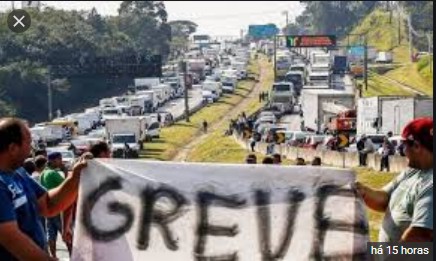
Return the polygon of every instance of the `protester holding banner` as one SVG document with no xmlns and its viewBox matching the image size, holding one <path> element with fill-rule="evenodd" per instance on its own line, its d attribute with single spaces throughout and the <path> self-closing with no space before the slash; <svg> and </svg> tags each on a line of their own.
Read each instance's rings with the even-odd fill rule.
<svg viewBox="0 0 436 261">
<path fill-rule="evenodd" d="M 90 151 L 93 157 L 96 158 L 110 158 L 111 156 L 111 152 L 109 147 L 107 143 L 103 141 L 99 141 L 91 146 Z"/>
<path fill-rule="evenodd" d="M 59 187 L 48 192 L 26 173 L 24 169 L 21 167 L 31 150 L 31 136 L 29 128 L 24 121 L 14 118 L 1 118 L 0 124 L 0 236 L 0 260 L 5 261 L 25 260 L 40 261 L 54 260 L 45 251 L 47 243 L 40 219 L 40 215 L 47 217 L 55 216 L 69 207 L 77 198 L 80 173 L 87 165 L 86 161 L 82 159 L 74 166 L 72 172 Z"/>
<path fill-rule="evenodd" d="M 403 130 L 402 135 L 405 145 L 405 154 L 408 159 L 409 168 L 399 175 L 381 190 L 373 189 L 357 182 L 356 187 L 363 198 L 368 207 L 376 211 L 385 212 L 385 216 L 380 230 L 379 241 L 384 242 L 390 242 L 407 241 L 412 242 L 433 241 L 433 119 L 429 118 L 419 118 L 409 123 Z"/>
</svg>

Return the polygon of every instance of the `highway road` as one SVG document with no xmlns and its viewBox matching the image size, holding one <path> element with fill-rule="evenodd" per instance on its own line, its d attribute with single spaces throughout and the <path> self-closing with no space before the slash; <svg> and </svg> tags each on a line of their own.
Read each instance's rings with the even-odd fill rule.
<svg viewBox="0 0 436 261">
<path fill-rule="evenodd" d="M 180 98 L 178 98 L 167 103 L 163 106 L 158 109 L 158 111 L 164 111 L 168 112 L 172 114 L 174 118 L 176 118 L 184 114 L 185 106 L 184 97 Z M 191 109 L 201 104 L 202 100 L 201 85 L 194 85 L 192 90 L 188 90 L 188 100 L 189 108 Z"/>
<path fill-rule="evenodd" d="M 296 106 L 293 114 L 289 114 L 285 115 L 282 116 L 279 122 L 280 125 L 286 125 L 290 131 L 297 131 L 301 130 L 301 120 L 302 120 L 299 114 L 298 106 Z M 333 75 L 332 77 L 333 89 L 340 91 L 349 92 L 353 92 L 353 84 L 350 76 L 346 75 L 342 77 L 338 75 Z"/>
</svg>

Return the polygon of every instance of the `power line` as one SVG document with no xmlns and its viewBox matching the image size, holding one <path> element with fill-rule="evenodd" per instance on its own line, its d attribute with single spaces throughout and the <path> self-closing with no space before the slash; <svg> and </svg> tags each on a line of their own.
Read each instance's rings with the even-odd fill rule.
<svg viewBox="0 0 436 261">
<path fill-rule="evenodd" d="M 217 15 L 211 15 L 207 16 L 193 17 L 187 18 L 185 19 L 194 20 L 203 20 L 208 19 L 212 20 L 217 19 L 223 19 L 235 17 L 241 17 L 251 15 L 258 15 L 275 14 L 279 14 L 284 11 L 282 10 L 274 10 L 269 11 L 256 12 L 248 13 L 241 13 L 235 14 Z"/>
</svg>

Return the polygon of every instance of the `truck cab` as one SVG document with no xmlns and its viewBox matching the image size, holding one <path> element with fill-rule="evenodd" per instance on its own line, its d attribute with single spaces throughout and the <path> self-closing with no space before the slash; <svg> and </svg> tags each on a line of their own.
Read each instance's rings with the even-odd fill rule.
<svg viewBox="0 0 436 261">
<path fill-rule="evenodd" d="M 270 103 L 273 105 L 277 104 L 276 106 L 283 109 L 283 113 L 287 112 L 291 112 L 293 111 L 295 95 L 294 88 L 294 86 L 292 82 L 278 82 L 274 83 L 271 89 L 270 96 Z"/>
<path fill-rule="evenodd" d="M 305 84 L 304 73 L 300 71 L 290 71 L 286 74 L 285 79 L 285 81 L 288 82 L 292 82 L 294 87 L 295 94 L 298 96 L 300 95 L 304 84 Z"/>
</svg>

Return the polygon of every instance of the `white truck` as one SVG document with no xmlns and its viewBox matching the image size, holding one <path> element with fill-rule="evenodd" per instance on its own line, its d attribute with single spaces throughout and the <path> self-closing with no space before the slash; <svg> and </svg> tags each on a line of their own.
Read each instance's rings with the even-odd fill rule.
<svg viewBox="0 0 436 261">
<path fill-rule="evenodd" d="M 106 120 L 109 117 L 120 116 L 122 115 L 122 111 L 121 108 L 113 107 L 107 107 L 102 110 L 102 120 Z"/>
<path fill-rule="evenodd" d="M 331 77 L 329 72 L 310 72 L 307 77 L 307 81 L 306 81 L 308 85 L 326 85 L 330 86 L 331 81 Z"/>
<path fill-rule="evenodd" d="M 98 124 L 101 119 L 101 112 L 97 109 L 93 108 L 89 108 L 84 111 L 84 115 L 85 114 L 92 120 L 94 127 Z"/>
<path fill-rule="evenodd" d="M 280 108 L 282 113 L 291 112 L 292 114 L 295 102 L 295 98 L 294 87 L 292 82 L 277 82 L 275 83 L 274 83 L 271 89 L 270 96 L 270 103 L 272 107 L 276 106 L 276 107 Z"/>
<path fill-rule="evenodd" d="M 375 60 L 376 63 L 392 63 L 393 60 L 393 56 L 391 52 L 379 52 L 376 59 Z"/>
<path fill-rule="evenodd" d="M 221 97 L 222 93 L 222 85 L 220 82 L 210 81 L 204 81 L 202 85 L 202 90 L 205 91 L 210 91 L 212 100 L 215 102 L 216 101 Z"/>
<path fill-rule="evenodd" d="M 111 117 L 106 119 L 105 124 L 105 128 L 108 140 L 114 157 L 122 157 L 127 145 L 133 152 L 131 157 L 137 157 L 143 140 L 144 140 L 143 133 L 144 135 L 144 121 L 139 117 Z"/>
<path fill-rule="evenodd" d="M 168 84 L 160 84 L 156 86 L 154 86 L 153 85 L 152 90 L 159 90 L 161 93 L 161 98 L 163 102 L 164 103 L 168 102 L 171 99 L 172 95 L 172 89 L 170 85 Z"/>
<path fill-rule="evenodd" d="M 62 126 L 58 125 L 53 125 L 49 123 L 41 123 L 34 126 L 34 127 L 30 129 L 32 136 L 39 139 L 48 144 L 56 144 L 62 141 L 64 137 L 63 133 L 63 129 Z"/>
<path fill-rule="evenodd" d="M 203 59 L 190 59 L 188 60 L 187 61 L 187 66 L 189 71 L 197 75 L 201 81 L 205 76 L 205 71 L 206 61 Z"/>
<path fill-rule="evenodd" d="M 72 114 L 66 118 L 68 120 L 76 122 L 77 122 L 77 130 L 79 135 L 85 135 L 92 129 L 93 125 L 93 120 L 86 114 L 81 113 L 79 114 Z"/>
<path fill-rule="evenodd" d="M 223 92 L 228 93 L 232 93 L 235 91 L 237 83 L 237 79 L 236 76 L 234 76 L 222 75 L 221 78 L 222 88 Z"/>
<path fill-rule="evenodd" d="M 160 104 L 160 99 L 159 94 L 157 91 L 153 90 L 146 90 L 142 91 L 138 91 L 135 97 L 144 97 L 145 106 L 141 105 L 143 103 L 139 104 L 135 104 L 138 105 L 140 105 L 144 107 L 144 112 L 146 113 L 150 113 L 155 112 L 158 108 Z M 132 101 L 131 104 L 132 106 Z"/>
<path fill-rule="evenodd" d="M 111 98 L 104 98 L 100 100 L 99 103 L 100 108 L 111 107 L 113 107 L 117 105 L 116 100 L 115 100 Z"/>
<path fill-rule="evenodd" d="M 246 65 L 244 62 L 233 61 L 232 64 L 232 68 L 236 70 L 237 72 L 237 78 L 238 80 L 242 80 L 247 78 L 247 74 Z"/>
<path fill-rule="evenodd" d="M 159 85 L 161 82 L 160 78 L 154 77 L 150 77 L 148 78 L 138 78 L 134 79 L 134 83 L 136 90 L 149 90 L 154 86 Z"/>
</svg>

